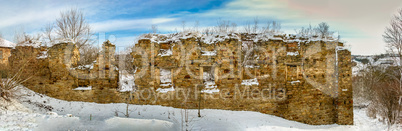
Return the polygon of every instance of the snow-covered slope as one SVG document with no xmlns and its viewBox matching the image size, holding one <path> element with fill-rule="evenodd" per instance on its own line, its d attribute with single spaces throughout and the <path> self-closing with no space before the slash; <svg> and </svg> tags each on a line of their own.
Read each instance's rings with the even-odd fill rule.
<svg viewBox="0 0 402 131">
<path fill-rule="evenodd" d="M 298 130 L 326 130 L 337 130 L 342 131 L 355 130 L 374 131 L 387 129 L 384 125 L 373 119 L 368 118 L 365 114 L 365 109 L 355 109 L 354 125 L 326 125 L 314 126 L 288 120 L 278 117 L 261 113 L 248 111 L 234 111 L 207 109 L 201 110 L 201 117 L 197 117 L 197 110 L 188 110 L 152 105 L 128 105 L 129 118 L 125 117 L 127 105 L 123 103 L 102 104 L 83 102 L 69 102 L 56 99 L 41 95 L 21 86 L 22 91 L 28 95 L 21 98 L 22 104 L 29 109 L 24 111 L 22 105 L 17 102 L 11 105 L 16 105 L 22 109 L 6 109 L 2 108 L 0 111 L 0 130 L 94 130 L 131 130 L 135 129 L 140 130 L 180 130 L 184 129 L 193 130 L 228 130 L 232 131 L 243 130 Z M 188 122 L 185 122 L 186 112 L 188 115 Z"/>
</svg>

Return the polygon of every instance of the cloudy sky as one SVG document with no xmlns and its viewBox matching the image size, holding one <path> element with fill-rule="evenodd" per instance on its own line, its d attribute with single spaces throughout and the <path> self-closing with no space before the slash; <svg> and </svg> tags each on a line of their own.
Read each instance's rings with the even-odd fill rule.
<svg viewBox="0 0 402 131">
<path fill-rule="evenodd" d="M 310 25 L 314 26 L 322 22 L 326 22 L 330 25 L 330 29 L 337 32 L 346 43 L 351 45 L 352 54 L 379 54 L 384 52 L 385 46 L 382 37 L 385 27 L 388 26 L 392 15 L 396 13 L 398 9 L 402 8 L 402 2 L 399 0 L 193 0 L 99 0 L 95 1 L 83 0 L 60 0 L 56 1 L 52 0 L 0 0 L 0 31 L 6 39 L 12 41 L 14 32 L 24 31 L 30 34 L 41 32 L 42 28 L 48 23 L 52 23 L 59 16 L 60 12 L 72 8 L 77 8 L 81 10 L 85 13 L 87 20 L 98 35 L 104 39 L 111 39 L 118 47 L 125 47 L 132 44 L 138 35 L 151 32 L 151 25 L 158 25 L 158 31 L 162 33 L 167 33 L 182 30 L 182 22 L 184 21 L 187 28 L 194 27 L 195 21 L 199 21 L 199 28 L 216 25 L 217 19 L 228 20 L 235 23 L 240 27 L 251 21 L 255 18 L 259 19 L 261 26 L 268 21 L 279 21 L 282 25 L 282 30 L 286 33 L 294 34 L 296 29 Z"/>
</svg>

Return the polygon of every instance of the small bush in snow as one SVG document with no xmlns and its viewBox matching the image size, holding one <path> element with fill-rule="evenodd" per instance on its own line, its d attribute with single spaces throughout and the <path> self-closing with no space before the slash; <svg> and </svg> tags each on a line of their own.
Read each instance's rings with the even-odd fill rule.
<svg viewBox="0 0 402 131">
<path fill-rule="evenodd" d="M 25 68 L 21 68 L 18 72 L 12 75 L 7 75 L 7 78 L 0 78 L 0 97 L 8 101 L 12 100 L 10 99 L 16 96 L 16 87 L 17 87 L 29 79 L 31 77 L 29 77 L 25 79 L 20 76 L 24 75 L 23 73 L 23 69 Z"/>
</svg>

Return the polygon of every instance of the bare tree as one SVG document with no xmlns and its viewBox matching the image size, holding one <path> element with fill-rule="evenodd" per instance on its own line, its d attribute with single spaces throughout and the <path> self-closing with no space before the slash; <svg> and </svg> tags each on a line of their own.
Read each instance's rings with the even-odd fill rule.
<svg viewBox="0 0 402 131">
<path fill-rule="evenodd" d="M 34 35 L 30 35 L 25 32 L 16 32 L 15 36 L 14 34 L 14 38 L 15 40 L 17 45 L 28 44 L 28 45 L 31 44 L 36 44 L 40 41 L 41 37 L 41 35 L 39 34 Z"/>
<path fill-rule="evenodd" d="M 199 20 L 195 21 L 194 25 L 194 29 L 197 33 L 198 31 L 199 25 L 199 21 L 197 21 Z"/>
<path fill-rule="evenodd" d="M 45 46 L 49 45 L 53 45 L 54 43 L 55 38 L 54 37 L 54 24 L 50 23 L 46 24 L 43 30 L 43 35 L 45 40 L 44 40 L 43 44 L 45 44 Z"/>
<path fill-rule="evenodd" d="M 229 20 L 225 20 L 219 19 L 217 21 L 217 26 L 215 26 L 215 32 L 223 33 L 227 33 L 229 29 L 230 25 L 229 26 L 230 21 Z"/>
<path fill-rule="evenodd" d="M 182 21 L 182 32 L 184 33 L 185 32 L 186 22 L 184 21 Z"/>
<path fill-rule="evenodd" d="M 274 21 L 272 21 L 272 30 L 271 31 L 275 33 L 280 32 L 281 28 L 281 23 Z"/>
<path fill-rule="evenodd" d="M 45 27 L 44 32 L 46 38 L 49 42 L 53 43 L 57 40 L 58 41 L 70 41 L 75 43 L 80 52 L 80 58 L 79 65 L 84 65 L 91 64 L 96 58 L 99 49 L 92 44 L 91 36 L 93 35 L 91 28 L 87 22 L 85 18 L 84 13 L 77 9 L 73 8 L 68 10 L 60 12 L 60 17 L 56 19 L 55 25 L 50 24 Z"/>
<path fill-rule="evenodd" d="M 305 27 L 300 28 L 302 29 L 296 30 L 295 29 L 296 34 L 298 34 L 305 37 L 308 37 L 314 34 L 315 32 L 311 25 L 311 23 L 309 26 L 305 28 Z"/>
<path fill-rule="evenodd" d="M 56 26 L 55 31 L 57 35 L 57 39 L 71 41 L 75 43 L 79 49 L 83 46 L 90 43 L 90 38 L 92 34 L 91 29 L 88 23 L 86 22 L 84 14 L 79 10 L 77 9 L 72 9 L 74 8 L 71 9 L 60 13 L 60 18 L 56 19 L 55 28 Z"/>
<path fill-rule="evenodd" d="M 79 60 L 78 65 L 86 65 L 91 64 L 95 61 L 98 56 L 99 51 L 100 49 L 98 47 L 90 45 L 86 45 L 88 46 L 82 46 L 80 50 L 79 48 L 80 54 L 80 62 Z"/>
<path fill-rule="evenodd" d="M 384 93 L 379 93 L 377 97 L 378 97 L 377 102 L 383 109 L 382 115 L 387 119 L 387 123 L 389 126 L 395 124 L 400 117 L 402 93 L 402 60 L 401 62 L 402 54 L 402 9 L 399 9 L 397 14 L 391 19 L 390 26 L 385 28 L 386 29 L 383 35 L 384 40 L 387 44 L 387 50 L 393 54 L 391 55 L 396 55 L 394 61 L 399 62 L 396 66 L 391 73 L 387 74 L 391 76 L 391 81 L 387 83 L 386 88 L 380 90 Z"/>
<path fill-rule="evenodd" d="M 402 107 L 401 105 L 402 87 L 402 77 L 401 75 L 402 71 L 397 69 L 398 70 L 391 70 L 392 72 L 386 74 L 390 75 L 391 79 L 387 81 L 385 86 L 379 86 L 376 88 L 380 90 L 377 91 L 377 101 L 379 104 L 380 109 L 381 107 L 383 108 L 381 113 L 383 117 L 385 117 L 387 121 L 388 127 L 395 124 L 400 121 L 400 115 Z"/>
<path fill-rule="evenodd" d="M 231 23 L 231 28 L 232 26 L 231 33 L 236 33 L 237 31 L 237 24 L 235 23 Z"/>
<path fill-rule="evenodd" d="M 325 38 L 330 37 L 333 33 L 333 32 L 329 30 L 329 26 L 330 27 L 326 22 L 321 22 L 316 29 L 317 33 L 323 38 Z"/>
<path fill-rule="evenodd" d="M 386 27 L 386 29 L 383 35 L 383 38 L 384 40 L 387 44 L 388 51 L 394 54 L 398 55 L 399 58 L 402 58 L 402 10 L 401 8 L 398 12 L 398 14 L 394 15 L 393 19 L 391 20 L 390 25 L 389 27 Z M 402 64 L 402 61 L 400 61 L 401 62 Z M 402 65 L 401 63 L 400 65 Z"/>
<path fill-rule="evenodd" d="M 121 71 L 126 71 L 130 74 L 134 74 L 135 72 L 135 65 L 133 64 L 134 56 L 129 53 L 123 53 L 126 52 L 132 52 L 134 50 L 135 46 L 133 45 L 128 47 L 127 47 L 125 51 L 119 54 L 118 53 L 118 58 L 119 64 L 118 64 L 120 72 Z"/>
<path fill-rule="evenodd" d="M 262 33 L 268 33 L 272 31 L 270 31 L 271 29 L 271 22 L 267 22 L 267 23 L 266 27 L 262 27 Z"/>
<path fill-rule="evenodd" d="M 402 74 L 402 59 L 401 61 L 402 55 L 402 9 L 399 9 L 397 14 L 395 15 L 394 16 L 390 23 L 390 27 L 386 27 L 386 29 L 383 35 L 384 40 L 387 44 L 387 50 L 393 54 L 391 55 L 395 55 L 398 56 L 393 58 L 395 58 L 394 61 L 399 62 L 398 67 L 399 74 L 397 75 L 400 77 L 398 78 L 394 78 L 399 80 L 400 87 L 399 85 L 400 90 L 402 90 L 402 76 L 400 74 Z M 402 98 L 400 95 L 400 99 L 402 99 Z"/>
<path fill-rule="evenodd" d="M 258 27 L 259 29 L 258 24 L 259 22 L 258 17 L 255 17 L 254 19 L 253 32 L 254 33 L 258 33 Z"/>
<path fill-rule="evenodd" d="M 364 99 L 371 101 L 375 100 L 374 99 L 373 96 L 375 96 L 374 88 L 378 85 L 375 84 L 379 83 L 384 76 L 384 73 L 383 73 L 385 69 L 382 67 L 380 67 L 372 65 L 372 63 L 367 63 L 369 64 L 365 65 L 359 74 L 361 75 L 360 78 L 362 82 L 362 86 L 358 89 L 355 91 L 360 92 L 361 92 L 360 96 Z"/>
<path fill-rule="evenodd" d="M 207 27 L 203 30 L 203 34 L 208 35 L 212 35 L 213 33 L 212 29 L 208 27 Z"/>
<path fill-rule="evenodd" d="M 266 27 L 262 27 L 261 30 L 262 28 L 261 32 L 264 33 L 276 33 L 280 32 L 281 28 L 281 23 L 280 23 L 276 21 L 268 21 L 266 25 Z M 255 20 L 254 24 L 258 24 L 258 20 L 259 19 Z M 255 28 L 258 29 L 258 28 L 259 27 Z"/>
<path fill-rule="evenodd" d="M 247 21 L 244 27 L 245 34 L 246 33 L 251 33 L 252 32 L 252 28 L 250 23 L 251 22 Z"/>
<path fill-rule="evenodd" d="M 155 34 L 156 34 L 158 30 L 158 26 L 154 24 L 153 24 L 151 28 L 152 28 L 152 32 Z"/>
<path fill-rule="evenodd" d="M 383 119 L 386 124 L 390 127 L 395 124 L 401 121 L 400 113 L 402 108 L 401 103 L 401 99 L 400 99 L 402 94 L 401 83 L 401 72 L 397 69 L 395 69 L 399 67 L 394 67 L 391 66 L 383 68 L 386 70 L 381 71 L 382 75 L 378 75 L 376 76 L 380 81 L 376 83 L 374 83 L 374 86 L 370 88 L 373 92 L 371 107 L 369 110 L 372 114 L 371 114 L 373 117 L 378 116 Z"/>
</svg>

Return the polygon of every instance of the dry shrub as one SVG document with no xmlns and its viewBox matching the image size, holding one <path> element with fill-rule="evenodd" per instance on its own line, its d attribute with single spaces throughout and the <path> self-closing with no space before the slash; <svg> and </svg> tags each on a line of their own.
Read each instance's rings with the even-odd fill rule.
<svg viewBox="0 0 402 131">
<path fill-rule="evenodd" d="M 7 75 L 9 76 L 8 78 L 4 78 L 0 79 L 0 97 L 4 99 L 5 100 L 10 101 L 12 97 L 13 98 L 14 98 L 18 95 L 16 94 L 17 88 L 15 88 L 19 86 L 23 83 L 29 79 L 30 79 L 30 77 L 26 78 L 25 74 L 23 72 L 25 66 L 21 68 L 14 74 L 11 74 Z"/>
<path fill-rule="evenodd" d="M 0 65 L 0 79 L 7 78 L 7 76 L 9 72 L 9 67 L 7 65 L 1 64 Z"/>
<path fill-rule="evenodd" d="M 134 74 L 135 72 L 135 65 L 133 63 L 134 58 L 132 54 L 130 53 L 118 53 L 120 54 L 116 55 L 116 59 L 118 63 L 117 64 L 120 71 L 126 71 L 130 74 Z M 133 49 L 134 51 L 134 46 L 130 46 L 132 47 L 128 47 L 126 51 L 128 52 L 132 52 Z"/>
<path fill-rule="evenodd" d="M 358 100 L 369 101 L 370 103 L 367 110 L 367 115 L 372 118 L 378 118 L 385 123 L 390 126 L 400 121 L 400 116 L 401 106 L 399 102 L 402 95 L 402 78 L 401 74 L 402 68 L 393 66 L 375 66 L 368 64 L 365 68 L 359 72 L 359 75 L 353 77 L 354 99 Z"/>
<path fill-rule="evenodd" d="M 402 84 L 401 75 L 399 67 L 394 67 L 390 66 L 385 68 L 379 68 L 374 70 L 370 70 L 363 75 L 363 85 L 364 89 L 359 91 L 362 91 L 360 97 L 362 96 L 372 102 L 368 105 L 367 116 L 374 118 L 378 118 L 389 126 L 391 126 L 401 121 L 400 113 L 401 109 L 400 99 L 402 95 L 402 89 L 401 91 Z M 370 68 L 372 67 L 367 67 Z M 360 90 L 355 90 L 358 91 Z"/>
<path fill-rule="evenodd" d="M 399 82 L 394 80 L 392 80 L 385 82 L 381 83 L 377 86 L 374 89 L 376 96 L 373 102 L 373 105 L 378 109 L 376 109 L 379 116 L 384 120 L 386 120 L 387 125 L 392 125 L 396 123 L 400 117 L 401 105 L 399 104 L 401 93 Z"/>
<path fill-rule="evenodd" d="M 80 50 L 80 60 L 78 64 L 79 65 L 87 65 L 91 64 L 97 59 L 99 51 L 99 48 L 93 45 L 84 45 L 86 46 L 82 46 L 79 50 Z"/>
<path fill-rule="evenodd" d="M 375 106 L 373 105 L 375 104 L 371 104 L 368 106 L 367 113 L 366 111 L 367 116 L 373 118 L 377 118 L 377 112 L 378 112 Z"/>
</svg>

